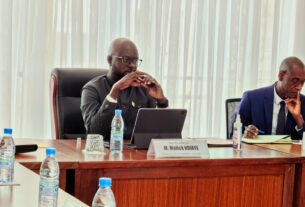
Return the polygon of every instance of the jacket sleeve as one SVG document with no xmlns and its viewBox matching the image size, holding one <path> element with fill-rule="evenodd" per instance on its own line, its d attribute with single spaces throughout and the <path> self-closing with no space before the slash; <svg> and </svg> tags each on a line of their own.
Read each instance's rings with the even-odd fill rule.
<svg viewBox="0 0 305 207">
<path fill-rule="evenodd" d="M 238 109 L 238 113 L 240 114 L 242 124 L 244 125 L 242 126 L 247 126 L 251 124 L 252 124 L 252 118 L 251 107 L 251 103 L 249 99 L 249 95 L 248 92 L 245 92 L 243 95 L 240 105 Z"/>
<path fill-rule="evenodd" d="M 291 133 L 291 138 L 294 140 L 301 140 L 303 137 L 303 133 L 305 130 L 305 121 L 302 128 L 303 129 L 297 130 L 296 131 L 296 127 L 294 127 Z M 304 120 L 305 118 L 305 102 L 303 97 L 302 95 L 301 104 L 301 113 L 303 117 Z"/>
<path fill-rule="evenodd" d="M 86 86 L 88 87 L 83 88 L 81 98 L 81 109 L 84 122 L 85 126 L 87 130 L 87 133 L 95 133 L 100 134 L 104 136 L 104 139 L 109 139 L 110 135 L 111 126 L 111 122 L 114 115 L 114 111 L 116 108 L 116 103 L 109 102 L 109 101 L 104 98 L 103 102 L 101 103 L 98 93 L 94 87 Z"/>
<path fill-rule="evenodd" d="M 304 124 L 302 129 L 298 131 L 294 128 L 291 133 L 291 138 L 294 140 L 301 140 L 303 135 L 304 128 Z"/>
</svg>

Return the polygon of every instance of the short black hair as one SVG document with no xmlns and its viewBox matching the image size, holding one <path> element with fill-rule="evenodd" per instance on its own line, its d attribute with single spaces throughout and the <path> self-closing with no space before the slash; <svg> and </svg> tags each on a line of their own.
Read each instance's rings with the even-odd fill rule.
<svg viewBox="0 0 305 207">
<path fill-rule="evenodd" d="M 283 60 L 280 65 L 279 70 L 282 71 L 287 71 L 291 68 L 292 68 L 293 65 L 296 65 L 301 68 L 304 68 L 304 63 L 298 58 L 294 56 L 290 56 L 292 57 L 288 57 Z"/>
</svg>

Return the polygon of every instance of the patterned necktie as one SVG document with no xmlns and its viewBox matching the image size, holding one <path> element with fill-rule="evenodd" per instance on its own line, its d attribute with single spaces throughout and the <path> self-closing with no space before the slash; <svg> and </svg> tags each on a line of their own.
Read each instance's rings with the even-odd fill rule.
<svg viewBox="0 0 305 207">
<path fill-rule="evenodd" d="M 280 103 L 280 110 L 279 110 L 277 123 L 276 132 L 277 135 L 281 135 L 285 134 L 285 124 L 286 120 L 285 109 L 285 103 L 286 102 L 282 101 Z"/>
</svg>

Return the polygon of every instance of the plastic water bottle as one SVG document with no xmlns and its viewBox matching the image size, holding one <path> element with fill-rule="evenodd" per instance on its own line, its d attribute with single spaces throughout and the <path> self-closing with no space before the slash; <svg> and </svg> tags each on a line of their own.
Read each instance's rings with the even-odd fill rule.
<svg viewBox="0 0 305 207">
<path fill-rule="evenodd" d="M 238 114 L 236 118 L 236 120 L 234 124 L 233 139 L 233 149 L 236 150 L 241 150 L 241 146 L 242 130 L 242 125 L 240 115 Z"/>
<path fill-rule="evenodd" d="M 0 183 L 12 183 L 14 180 L 14 171 L 15 151 L 15 145 L 14 141 L 12 137 L 12 129 L 10 128 L 5 128 L 4 131 L 4 136 L 1 138 L 0 143 Z"/>
<path fill-rule="evenodd" d="M 95 195 L 92 203 L 92 207 L 115 207 L 116 205 L 114 195 L 111 189 L 111 178 L 110 178 L 103 177 L 99 179 L 99 188 Z"/>
<path fill-rule="evenodd" d="M 118 109 L 115 110 L 115 115 L 112 121 L 111 126 L 111 130 L 110 147 L 110 151 L 114 153 L 117 153 L 115 152 L 121 153 L 123 150 L 123 144 L 124 126 L 124 122 L 122 116 L 121 117 L 122 110 Z"/>
<path fill-rule="evenodd" d="M 57 205 L 58 192 L 59 180 L 59 166 L 57 161 L 55 157 L 56 153 L 56 149 L 54 148 L 47 148 L 46 151 L 46 157 L 44 161 L 42 163 L 40 169 L 40 173 L 39 194 L 39 207 L 56 207 Z"/>
</svg>

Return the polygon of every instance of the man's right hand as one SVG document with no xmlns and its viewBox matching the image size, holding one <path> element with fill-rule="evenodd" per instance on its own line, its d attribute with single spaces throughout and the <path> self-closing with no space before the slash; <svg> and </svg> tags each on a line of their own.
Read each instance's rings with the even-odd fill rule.
<svg viewBox="0 0 305 207">
<path fill-rule="evenodd" d="M 251 139 L 257 138 L 258 134 L 258 129 L 257 127 L 253 125 L 250 125 L 246 127 L 244 131 L 244 136 L 242 137 L 247 138 L 253 138 Z"/>
<path fill-rule="evenodd" d="M 141 82 L 138 78 L 145 73 L 141 72 L 142 71 L 136 71 L 127 74 L 122 78 L 114 84 L 109 94 L 112 98 L 117 99 L 119 95 L 120 91 L 121 91 L 127 88 L 132 87 L 132 86 L 137 87 L 141 86 Z"/>
</svg>

